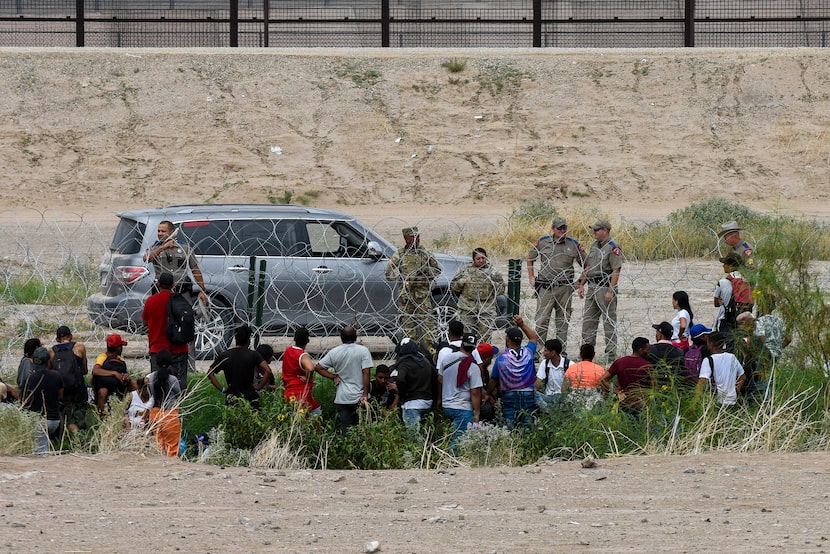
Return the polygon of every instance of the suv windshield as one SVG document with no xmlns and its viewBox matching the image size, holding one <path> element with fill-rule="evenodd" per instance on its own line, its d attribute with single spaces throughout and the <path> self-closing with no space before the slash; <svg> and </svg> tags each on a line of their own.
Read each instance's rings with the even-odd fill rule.
<svg viewBox="0 0 830 554">
<path fill-rule="evenodd" d="M 119 223 L 110 247 L 111 252 L 122 254 L 135 254 L 140 252 L 141 247 L 146 228 L 146 224 L 135 221 L 130 219 L 122 218 Z"/>
</svg>

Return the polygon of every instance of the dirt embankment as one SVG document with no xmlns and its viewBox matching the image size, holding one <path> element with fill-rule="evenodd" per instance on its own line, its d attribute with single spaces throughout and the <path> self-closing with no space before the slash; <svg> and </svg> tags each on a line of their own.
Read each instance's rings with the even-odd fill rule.
<svg viewBox="0 0 830 554">
<path fill-rule="evenodd" d="M 0 203 L 106 215 L 127 207 L 193 202 L 301 202 L 371 215 L 383 204 L 384 210 L 415 217 L 425 204 L 449 218 L 507 212 L 522 198 L 549 198 L 564 206 L 598 206 L 615 215 L 645 219 L 715 194 L 737 198 L 755 207 L 828 217 L 830 190 L 826 176 L 830 165 L 830 63 L 828 50 L 618 50 L 614 51 L 442 50 L 94 51 L 0 50 L 0 165 L 4 173 Z M 455 74 L 442 65 L 454 59 L 465 65 Z"/>
</svg>

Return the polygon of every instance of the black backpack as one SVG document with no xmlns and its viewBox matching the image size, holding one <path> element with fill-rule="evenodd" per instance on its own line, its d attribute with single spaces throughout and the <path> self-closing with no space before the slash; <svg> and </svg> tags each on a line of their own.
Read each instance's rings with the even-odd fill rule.
<svg viewBox="0 0 830 554">
<path fill-rule="evenodd" d="M 546 386 L 549 379 L 550 365 L 550 360 L 545 360 L 545 380 Z M 563 373 L 566 372 L 569 367 L 571 362 L 569 358 L 563 356 L 564 363 L 563 366 Z"/>
<path fill-rule="evenodd" d="M 75 355 L 74 350 L 75 342 L 59 343 L 53 346 L 52 369 L 58 372 L 62 378 L 64 391 L 65 395 L 79 390 L 84 382 L 82 370 Z"/>
<path fill-rule="evenodd" d="M 172 293 L 168 301 L 167 310 L 167 323 L 166 334 L 171 343 L 176 344 L 187 344 L 194 340 L 195 336 L 195 315 L 192 306 L 187 297 L 179 293 Z"/>
</svg>

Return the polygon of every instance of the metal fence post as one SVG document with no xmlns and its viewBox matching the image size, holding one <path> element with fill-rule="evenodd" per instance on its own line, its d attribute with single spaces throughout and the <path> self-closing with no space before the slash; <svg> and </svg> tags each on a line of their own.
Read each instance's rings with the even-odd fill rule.
<svg viewBox="0 0 830 554">
<path fill-rule="evenodd" d="M 508 276 L 507 293 L 508 297 L 507 310 L 507 316 L 511 321 L 513 316 L 519 313 L 521 287 L 522 269 L 522 259 L 508 259 Z"/>
<path fill-rule="evenodd" d="M 254 347 L 259 345 L 262 332 L 264 305 L 265 298 L 266 260 L 260 260 L 256 296 L 257 294 L 256 305 L 255 320 L 254 322 L 256 331 Z"/>
<path fill-rule="evenodd" d="M 229 8 L 230 10 L 230 18 L 229 39 L 230 47 L 238 47 L 238 38 L 239 16 L 239 0 L 230 0 Z"/>
<path fill-rule="evenodd" d="M 269 45 L 269 30 L 270 4 L 270 0 L 263 0 L 263 17 L 264 35 L 264 39 L 261 45 L 267 48 Z"/>
<path fill-rule="evenodd" d="M 684 25 L 684 47 L 695 47 L 695 0 L 685 0 Z"/>
<path fill-rule="evenodd" d="M 381 46 L 388 48 L 390 45 L 390 0 L 381 0 Z"/>
<path fill-rule="evenodd" d="M 85 33 L 84 29 L 85 25 L 85 0 L 76 0 L 76 47 L 85 47 Z"/>
<path fill-rule="evenodd" d="M 542 0 L 533 0 L 533 47 L 538 48 L 542 46 Z"/>
<path fill-rule="evenodd" d="M 255 314 L 255 297 L 256 275 L 255 271 L 256 269 L 256 256 L 250 256 L 249 259 L 248 284 L 247 293 L 247 307 L 248 323 L 253 322 Z"/>
</svg>

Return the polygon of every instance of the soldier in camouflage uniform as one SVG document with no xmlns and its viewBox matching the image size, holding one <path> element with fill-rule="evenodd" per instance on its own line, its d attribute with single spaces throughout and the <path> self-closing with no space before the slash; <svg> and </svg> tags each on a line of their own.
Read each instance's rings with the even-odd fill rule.
<svg viewBox="0 0 830 554">
<path fill-rule="evenodd" d="M 548 338 L 551 315 L 555 311 L 555 336 L 563 343 L 563 348 L 567 349 L 569 324 L 572 313 L 572 299 L 574 288 L 574 266 L 575 262 L 581 269 L 587 254 L 580 243 L 567 235 L 567 223 L 563 217 L 555 217 L 552 222 L 551 235 L 541 237 L 529 252 L 527 258 L 528 276 L 530 285 L 537 293 L 537 306 L 535 320 L 535 330 L 538 335 L 540 344 L 544 344 Z M 535 272 L 534 264 L 538 259 L 540 266 L 538 273 Z"/>
<path fill-rule="evenodd" d="M 595 345 L 600 316 L 604 318 L 606 364 L 612 363 L 616 358 L 617 334 L 617 286 L 623 261 L 621 250 L 609 237 L 611 228 L 609 221 L 600 219 L 594 223 L 593 230 L 596 240 L 592 245 L 585 261 L 583 270 L 577 285 L 580 298 L 585 298 L 583 314 L 582 343 Z M 587 282 L 587 292 L 585 287 Z"/>
<path fill-rule="evenodd" d="M 460 313 L 460 319 L 463 323 L 466 332 L 477 335 L 481 342 L 489 342 L 495 328 L 496 308 L 496 297 L 505 291 L 505 278 L 489 262 L 486 251 L 482 248 L 476 248 L 472 255 L 472 263 L 461 267 L 451 283 L 451 290 L 459 296 L 457 305 Z"/>
<path fill-rule="evenodd" d="M 433 255 L 421 245 L 418 227 L 409 227 L 401 230 L 406 244 L 397 250 L 390 259 L 385 272 L 386 279 L 398 283 L 398 303 L 400 325 L 406 335 L 416 341 L 426 339 L 430 345 L 434 341 L 436 332 L 436 323 L 431 300 L 431 284 L 441 273 L 441 266 Z"/>
</svg>

